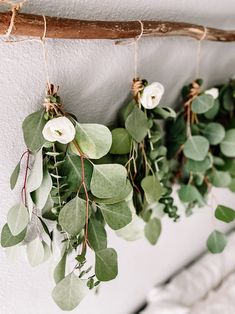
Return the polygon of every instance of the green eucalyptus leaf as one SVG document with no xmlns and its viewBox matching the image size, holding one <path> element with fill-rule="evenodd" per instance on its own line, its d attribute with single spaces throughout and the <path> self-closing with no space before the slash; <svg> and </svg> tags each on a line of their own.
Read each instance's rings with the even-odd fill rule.
<svg viewBox="0 0 235 314">
<path fill-rule="evenodd" d="M 219 111 L 220 104 L 218 99 L 215 99 L 214 102 L 214 104 L 212 108 L 204 114 L 207 119 L 212 120 L 215 118 Z"/>
<path fill-rule="evenodd" d="M 27 248 L 26 249 L 28 260 L 31 266 L 35 267 L 44 262 L 44 247 L 42 241 L 38 238 L 40 237 L 36 237 L 35 239 L 27 244 Z"/>
<path fill-rule="evenodd" d="M 86 212 L 86 201 L 78 197 L 78 194 L 77 196 L 68 202 L 61 210 L 59 214 L 59 223 L 65 231 L 69 233 L 71 236 L 75 236 L 79 234 L 82 230 L 85 224 Z"/>
<path fill-rule="evenodd" d="M 112 141 L 112 137 L 111 133 L 107 127 L 103 125 L 97 124 L 82 124 L 76 123 L 76 134 L 75 139 L 79 147 L 83 153 L 89 158 L 94 159 L 98 159 L 106 155 L 109 151 L 111 147 Z M 73 143 L 71 143 L 71 148 L 74 153 L 79 154 L 79 153 Z"/>
<path fill-rule="evenodd" d="M 122 228 L 131 222 L 132 216 L 131 212 L 126 202 L 124 201 L 119 203 L 113 204 L 100 204 L 100 208 L 106 222 L 113 230 L 117 230 Z"/>
<path fill-rule="evenodd" d="M 47 201 L 52 188 L 52 180 L 47 168 L 47 166 L 44 166 L 43 173 L 43 177 L 42 182 L 39 188 L 34 192 L 33 193 L 33 197 L 32 195 L 35 205 L 40 209 L 42 209 L 45 205 Z"/>
<path fill-rule="evenodd" d="M 232 178 L 230 183 L 229 186 L 230 191 L 235 192 L 235 178 Z"/>
<path fill-rule="evenodd" d="M 13 235 L 12 234 L 8 225 L 9 224 L 5 224 L 2 229 L 1 236 L 1 246 L 4 247 L 9 247 L 14 246 L 22 242 L 24 239 L 26 235 L 27 228 L 26 228 L 19 234 L 15 236 Z"/>
<path fill-rule="evenodd" d="M 88 240 L 91 247 L 94 251 L 96 251 L 104 249 L 107 247 L 107 237 L 105 229 L 102 223 L 99 221 L 93 218 L 91 218 L 89 219 L 88 230 Z"/>
<path fill-rule="evenodd" d="M 134 109 L 129 115 L 126 120 L 125 125 L 126 128 L 129 133 L 133 138 L 135 141 L 140 142 L 142 141 L 147 134 L 148 130 L 149 130 L 148 121 L 147 117 L 145 115 L 142 110 L 136 107 Z"/>
<path fill-rule="evenodd" d="M 188 158 L 198 161 L 203 161 L 205 158 L 208 152 L 209 148 L 209 143 L 207 139 L 205 137 L 195 135 L 197 136 L 190 136 L 186 142 L 183 149 L 184 155 Z"/>
<path fill-rule="evenodd" d="M 11 175 L 10 180 L 10 185 L 12 190 L 14 189 L 18 179 L 20 171 L 20 165 L 21 161 L 19 161 Z"/>
<path fill-rule="evenodd" d="M 59 281 L 55 287 L 52 292 L 52 296 L 55 302 L 62 310 L 66 311 L 70 311 L 77 307 L 84 297 L 85 297 L 89 290 L 85 283 L 85 281 L 76 276 L 74 273 L 70 273 L 70 274 L 60 281 Z"/>
<path fill-rule="evenodd" d="M 35 157 L 33 165 L 28 178 L 27 181 L 27 186 L 28 192 L 32 192 L 39 188 L 42 182 L 43 178 L 43 164 L 42 153 L 42 149 L 40 149 L 35 155 Z"/>
<path fill-rule="evenodd" d="M 207 156 L 203 161 L 196 161 L 191 159 L 187 159 L 186 164 L 185 162 L 185 167 L 187 170 L 187 171 L 195 173 L 203 173 L 209 169 L 212 165 L 211 159 Z"/>
<path fill-rule="evenodd" d="M 214 105 L 214 98 L 210 95 L 204 94 L 202 94 L 198 96 L 192 101 L 192 111 L 197 114 L 200 114 L 208 112 Z"/>
<path fill-rule="evenodd" d="M 201 195 L 196 187 L 192 185 L 182 185 L 178 192 L 180 200 L 183 202 L 188 203 L 192 203 L 196 201 L 200 203 L 202 206 L 204 203 L 204 202 Z"/>
<path fill-rule="evenodd" d="M 10 230 L 13 236 L 17 236 L 19 234 L 26 228 L 29 221 L 29 216 L 28 211 L 24 204 L 21 201 L 21 203 L 14 206 L 9 210 L 7 217 L 7 223 Z"/>
<path fill-rule="evenodd" d="M 126 154 L 130 152 L 131 146 L 131 141 L 132 141 L 131 137 L 125 128 L 117 128 L 113 130 L 112 131 L 112 145 L 110 151 L 111 154 Z"/>
<path fill-rule="evenodd" d="M 115 250 L 111 248 L 107 248 L 102 250 L 96 251 L 95 256 L 96 257 L 95 264 L 95 273 L 98 280 L 103 281 L 108 281 L 113 279 L 117 277 L 118 271 L 117 258 L 117 254 Z"/>
<path fill-rule="evenodd" d="M 150 175 L 145 177 L 144 177 L 141 182 L 141 186 L 144 191 L 147 202 L 150 204 L 157 202 L 161 197 L 162 193 L 163 190 L 159 180 L 157 177 L 157 176 Z"/>
<path fill-rule="evenodd" d="M 118 164 L 102 164 L 100 165 L 94 165 L 92 177 L 90 186 L 92 194 L 97 197 L 100 198 L 110 198 L 114 197 L 119 194 L 125 189 L 127 180 L 127 173 L 126 168 Z"/>
<path fill-rule="evenodd" d="M 207 125 L 203 131 L 203 134 L 208 140 L 211 145 L 217 145 L 224 139 L 225 135 L 225 130 L 223 126 L 219 123 L 213 122 Z"/>
<path fill-rule="evenodd" d="M 227 223 L 232 222 L 235 218 L 235 210 L 232 209 L 228 207 L 222 205 L 218 205 L 215 211 L 215 217 L 220 220 Z"/>
<path fill-rule="evenodd" d="M 61 174 L 65 176 L 66 177 L 65 181 L 71 191 L 76 192 L 80 186 L 81 185 L 82 177 L 82 170 L 81 159 L 78 155 L 67 154 L 65 158 L 64 162 L 61 168 Z M 89 161 L 85 160 L 84 161 L 84 168 L 85 176 L 84 180 L 87 190 L 90 190 L 90 184 L 93 168 Z"/>
<path fill-rule="evenodd" d="M 213 170 L 209 176 L 209 178 L 213 186 L 214 185 L 216 187 L 228 187 L 231 182 L 231 177 L 229 173 L 225 171 L 221 171 L 213 169 Z"/>
<path fill-rule="evenodd" d="M 231 129 L 227 131 L 224 138 L 220 145 L 221 152 L 227 157 L 235 157 L 235 129 Z"/>
<path fill-rule="evenodd" d="M 144 230 L 145 236 L 152 245 L 154 245 L 156 244 L 161 233 L 161 221 L 157 218 L 151 218 L 146 224 Z"/>
<path fill-rule="evenodd" d="M 65 277 L 65 271 L 66 265 L 67 253 L 65 252 L 62 257 L 58 264 L 57 265 L 54 270 L 54 280 L 57 285 L 61 280 L 63 280 Z"/>
<path fill-rule="evenodd" d="M 42 135 L 42 131 L 47 121 L 44 119 L 45 110 L 40 110 L 27 116 L 23 122 L 22 129 L 23 127 L 24 140 L 27 147 L 31 152 L 35 152 L 39 150 L 45 143 L 46 141 Z"/>
<path fill-rule="evenodd" d="M 214 230 L 209 236 L 207 240 L 207 246 L 209 251 L 214 254 L 221 253 L 224 249 L 227 243 L 227 239 L 223 233 L 217 230 Z"/>
<path fill-rule="evenodd" d="M 99 198 L 95 198 L 96 203 L 101 204 L 115 204 L 120 202 L 124 200 L 130 196 L 133 190 L 132 186 L 131 185 L 129 179 L 128 181 L 127 179 L 125 188 L 118 194 L 111 198 L 102 198 L 104 199 Z"/>
<path fill-rule="evenodd" d="M 42 213 L 42 217 L 46 219 L 52 220 L 56 220 L 57 217 L 56 216 L 54 212 L 53 214 L 53 209 L 54 203 L 52 198 L 51 195 L 49 195 L 44 207 L 43 207 L 41 211 Z"/>
</svg>

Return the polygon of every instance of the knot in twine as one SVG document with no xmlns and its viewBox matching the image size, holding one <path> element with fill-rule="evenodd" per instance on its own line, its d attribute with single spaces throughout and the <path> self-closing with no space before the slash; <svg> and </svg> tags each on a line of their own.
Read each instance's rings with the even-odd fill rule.
<svg viewBox="0 0 235 314">
<path fill-rule="evenodd" d="M 132 89 L 133 96 L 137 103 L 139 103 L 140 98 L 140 94 L 144 89 L 144 84 L 143 80 L 141 80 L 138 78 L 134 78 L 132 84 L 131 91 Z"/>
<path fill-rule="evenodd" d="M 42 106 L 44 107 L 47 113 L 51 113 L 53 116 L 54 114 L 57 116 L 64 116 L 65 114 L 63 109 L 63 105 L 57 101 L 58 96 L 57 95 L 59 89 L 58 85 L 56 88 L 53 84 L 48 84 L 47 87 L 47 95 L 44 102 Z"/>
<path fill-rule="evenodd" d="M 192 102 L 198 95 L 200 92 L 200 85 L 195 81 L 193 81 L 191 85 L 192 85 L 188 94 L 187 99 L 187 100 L 184 105 L 187 106 L 189 106 Z"/>
</svg>

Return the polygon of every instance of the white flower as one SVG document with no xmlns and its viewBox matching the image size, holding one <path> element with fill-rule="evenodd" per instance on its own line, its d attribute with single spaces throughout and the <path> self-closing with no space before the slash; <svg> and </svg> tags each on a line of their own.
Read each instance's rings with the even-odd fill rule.
<svg viewBox="0 0 235 314">
<path fill-rule="evenodd" d="M 206 89 L 205 94 L 210 95 L 215 99 L 217 99 L 219 95 L 219 91 L 218 88 L 212 88 L 207 90 Z"/>
<path fill-rule="evenodd" d="M 64 117 L 57 117 L 59 118 L 54 118 L 46 123 L 46 124 L 43 129 L 42 133 L 44 137 L 47 141 L 53 142 L 57 141 L 63 144 L 66 144 L 70 142 L 74 139 L 75 135 L 75 128 L 71 121 L 68 118 Z"/>
<path fill-rule="evenodd" d="M 157 82 L 155 82 L 145 87 L 142 94 L 140 98 L 140 101 L 143 107 L 147 109 L 152 109 L 156 107 L 159 103 L 164 93 L 164 89 L 163 85 Z"/>
</svg>

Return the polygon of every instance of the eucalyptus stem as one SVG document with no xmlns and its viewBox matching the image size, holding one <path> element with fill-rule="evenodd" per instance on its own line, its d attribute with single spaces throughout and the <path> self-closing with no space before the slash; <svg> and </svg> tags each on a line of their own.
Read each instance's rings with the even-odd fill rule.
<svg viewBox="0 0 235 314">
<path fill-rule="evenodd" d="M 59 177 L 59 174 L 57 166 L 56 167 L 55 165 L 56 178 L 58 193 L 58 195 L 59 205 L 61 209 L 61 204 L 62 206 L 61 202 L 60 189 Z M 54 164 L 56 165 L 57 161 L 55 154 L 54 155 Z M 56 153 L 55 146 L 55 144 L 53 144 L 53 152 Z"/>
</svg>

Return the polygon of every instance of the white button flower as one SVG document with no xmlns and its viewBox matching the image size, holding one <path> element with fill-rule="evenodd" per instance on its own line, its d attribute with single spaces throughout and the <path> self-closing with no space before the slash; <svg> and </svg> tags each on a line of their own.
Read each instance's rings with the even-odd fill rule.
<svg viewBox="0 0 235 314">
<path fill-rule="evenodd" d="M 219 91 L 218 88 L 212 88 L 207 90 L 206 89 L 205 94 L 210 95 L 215 99 L 217 99 L 219 95 Z"/>
<path fill-rule="evenodd" d="M 151 84 L 146 86 L 143 91 L 143 92 L 140 98 L 140 101 L 143 107 L 147 109 L 152 109 L 156 107 L 159 103 L 164 93 L 164 88 L 162 84 L 158 82 L 155 82 Z"/>
<path fill-rule="evenodd" d="M 54 118 L 46 123 L 42 132 L 42 133 L 44 137 L 47 141 L 53 142 L 57 141 L 63 144 L 66 144 L 70 142 L 74 139 L 75 135 L 75 128 L 71 121 L 68 118 L 64 117 L 57 117 L 59 118 Z"/>
</svg>

